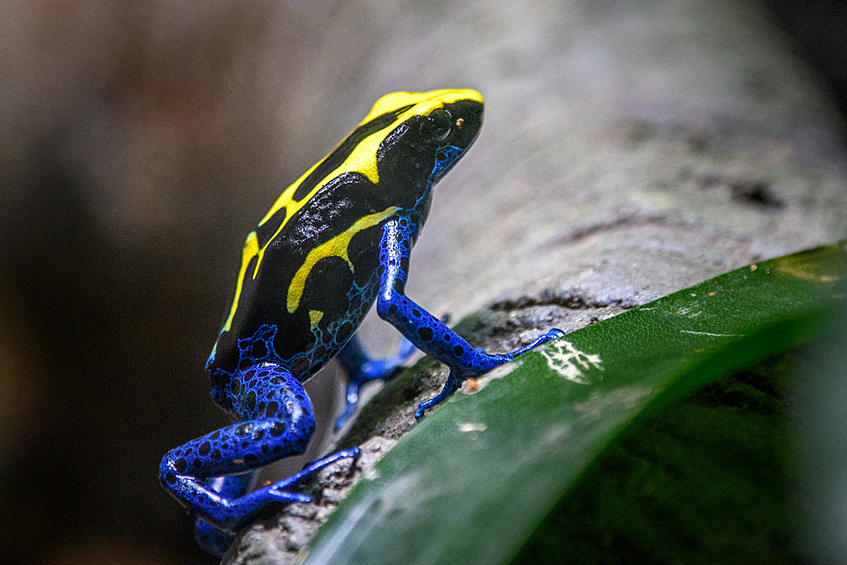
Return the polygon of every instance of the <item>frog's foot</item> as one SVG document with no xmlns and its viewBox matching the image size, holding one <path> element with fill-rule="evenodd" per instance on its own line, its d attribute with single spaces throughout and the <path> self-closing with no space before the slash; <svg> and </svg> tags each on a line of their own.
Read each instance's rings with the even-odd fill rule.
<svg viewBox="0 0 847 565">
<path fill-rule="evenodd" d="M 358 447 L 336 452 L 326 457 L 307 464 L 301 471 L 275 483 L 256 490 L 247 495 L 227 500 L 226 495 L 237 496 L 233 483 L 241 482 L 242 476 L 230 477 L 221 477 L 212 479 L 207 483 L 219 493 L 217 504 L 202 509 L 203 518 L 197 520 L 195 527 L 195 538 L 202 548 L 213 555 L 220 556 L 228 549 L 235 537 L 233 531 L 243 526 L 243 516 L 253 517 L 267 505 L 274 502 L 290 503 L 295 502 L 308 503 L 314 499 L 309 495 L 293 492 L 288 489 L 298 482 L 317 471 L 344 458 L 358 458 L 360 451 Z M 212 525 L 211 521 L 221 526 Z"/>
<path fill-rule="evenodd" d="M 398 348 L 397 354 L 391 357 L 378 359 L 371 358 L 363 351 L 356 335 L 343 349 L 338 358 L 347 375 L 347 379 L 345 399 L 345 409 L 335 422 L 335 429 L 339 430 L 354 412 L 358 404 L 361 387 L 368 382 L 388 377 L 394 369 L 403 364 L 412 354 L 416 349 L 413 343 L 404 337 Z"/>
<path fill-rule="evenodd" d="M 512 360 L 521 355 L 545 343 L 559 338 L 565 335 L 563 331 L 558 329 L 551 329 L 526 346 L 506 354 L 488 354 L 481 350 L 475 350 L 475 353 L 468 362 L 455 365 L 451 369 L 447 381 L 441 391 L 434 397 L 420 404 L 415 413 L 415 418 L 418 419 L 428 409 L 438 405 L 460 388 L 465 379 L 481 374 Z"/>
<path fill-rule="evenodd" d="M 278 502 L 295 502 L 308 503 L 313 501 L 313 496 L 289 491 L 288 489 L 298 482 L 319 470 L 342 459 L 349 458 L 358 459 L 360 452 L 358 446 L 350 449 L 338 451 L 328 456 L 309 463 L 299 472 L 277 482 L 252 492 L 248 496 L 256 496 L 261 500 L 272 500 Z M 264 506 L 264 502 L 259 503 Z"/>
<path fill-rule="evenodd" d="M 259 489 L 239 498 L 231 500 L 220 499 L 213 504 L 202 507 L 195 507 L 195 511 L 208 521 L 228 531 L 234 531 L 243 527 L 271 503 L 305 503 L 312 502 L 313 498 L 308 495 L 287 490 L 293 485 L 315 472 L 341 459 L 351 457 L 356 458 L 359 454 L 358 447 L 337 452 L 331 455 L 308 464 L 299 472 L 277 482 Z"/>
<path fill-rule="evenodd" d="M 276 489 L 284 489 L 290 486 L 309 475 L 342 459 L 349 458 L 353 459 L 352 465 L 355 466 L 360 454 L 360 449 L 356 447 L 344 450 L 340 450 L 330 455 L 307 464 L 301 471 L 283 480 L 278 482 L 270 487 Z M 307 502 L 311 502 L 311 497 L 307 497 Z M 301 497 L 306 495 L 297 495 Z"/>
<path fill-rule="evenodd" d="M 554 328 L 541 335 L 528 345 L 509 353 L 503 355 L 508 362 L 523 354 L 547 342 L 563 337 L 565 334 L 562 330 Z"/>
</svg>

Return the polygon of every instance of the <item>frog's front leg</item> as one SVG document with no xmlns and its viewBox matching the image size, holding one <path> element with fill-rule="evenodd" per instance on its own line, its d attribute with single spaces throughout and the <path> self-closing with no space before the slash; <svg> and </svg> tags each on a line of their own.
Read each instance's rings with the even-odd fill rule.
<svg viewBox="0 0 847 565">
<path fill-rule="evenodd" d="M 189 442 L 171 451 L 161 460 L 159 477 L 161 482 L 180 503 L 198 517 L 221 531 L 234 532 L 247 524 L 270 504 L 277 502 L 308 502 L 311 497 L 286 490 L 308 474 L 341 458 L 355 456 L 358 449 L 342 451 L 310 464 L 300 472 L 274 484 L 240 496 L 249 480 L 237 480 L 258 468 L 288 456 L 302 454 L 307 446 L 315 425 L 310 401 L 299 381 L 287 370 L 271 363 L 263 363 L 235 373 L 232 377 L 233 410 L 242 421 L 225 427 Z"/>
<path fill-rule="evenodd" d="M 358 338 L 358 334 L 354 334 L 351 340 L 346 344 L 337 357 L 346 374 L 346 382 L 345 409 L 337 419 L 335 425 L 336 429 L 340 428 L 355 410 L 358 403 L 360 389 L 365 383 L 387 377 L 394 369 L 404 363 L 414 351 L 414 345 L 408 340 L 403 338 L 396 355 L 392 357 L 375 359 L 370 357 L 363 349 Z"/>
<path fill-rule="evenodd" d="M 475 349 L 464 339 L 405 295 L 405 284 L 408 277 L 408 267 L 414 232 L 418 228 L 410 223 L 398 220 L 389 222 L 384 226 L 380 247 L 380 285 L 377 300 L 377 309 L 380 317 L 391 323 L 418 348 L 450 367 L 447 383 L 437 396 L 420 404 L 414 417 L 420 417 L 423 411 L 440 403 L 458 389 L 465 379 L 484 373 L 544 343 L 563 336 L 564 332 L 558 329 L 550 330 L 523 348 L 504 354 L 490 354 L 481 349 Z"/>
</svg>

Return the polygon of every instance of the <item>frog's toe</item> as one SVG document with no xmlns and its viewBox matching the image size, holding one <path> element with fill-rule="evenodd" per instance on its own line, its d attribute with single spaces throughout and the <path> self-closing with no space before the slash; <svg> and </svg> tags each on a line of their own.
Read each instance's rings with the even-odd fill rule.
<svg viewBox="0 0 847 565">
<path fill-rule="evenodd" d="M 291 486 L 290 483 L 287 479 L 267 487 L 267 493 L 269 498 L 277 502 L 291 503 L 295 502 L 304 503 L 309 503 L 313 501 L 313 497 L 305 494 L 293 492 L 286 490 L 286 489 Z"/>
</svg>

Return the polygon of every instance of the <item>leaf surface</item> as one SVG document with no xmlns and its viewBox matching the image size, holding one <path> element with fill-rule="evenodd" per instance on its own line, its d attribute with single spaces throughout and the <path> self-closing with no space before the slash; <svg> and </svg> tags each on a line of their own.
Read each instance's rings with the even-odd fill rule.
<svg viewBox="0 0 847 565">
<path fill-rule="evenodd" d="M 569 334 L 480 379 L 481 389 L 473 394 L 458 393 L 416 425 L 377 465 L 373 474 L 358 485 L 321 530 L 305 563 L 495 564 L 508 562 L 584 471 L 623 430 L 658 407 L 672 403 L 728 373 L 810 341 L 827 333 L 828 313 L 844 302 L 847 260 L 843 243 L 790 255 L 741 268 Z"/>
</svg>

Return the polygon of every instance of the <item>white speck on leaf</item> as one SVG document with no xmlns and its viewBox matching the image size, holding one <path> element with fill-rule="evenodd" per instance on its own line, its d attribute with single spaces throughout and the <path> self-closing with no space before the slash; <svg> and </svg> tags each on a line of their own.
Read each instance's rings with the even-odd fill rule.
<svg viewBox="0 0 847 565">
<path fill-rule="evenodd" d="M 569 341 L 559 339 L 551 346 L 541 351 L 542 355 L 546 358 L 548 366 L 566 379 L 579 384 L 591 384 L 592 380 L 586 374 L 592 369 L 603 370 L 600 354 L 589 354 L 576 349 Z"/>
<path fill-rule="evenodd" d="M 698 316 L 702 313 L 702 310 L 694 311 L 694 307 L 685 307 L 687 308 L 682 308 L 677 311 L 677 314 L 681 316 L 686 316 L 689 318 L 694 318 Z"/>
</svg>

